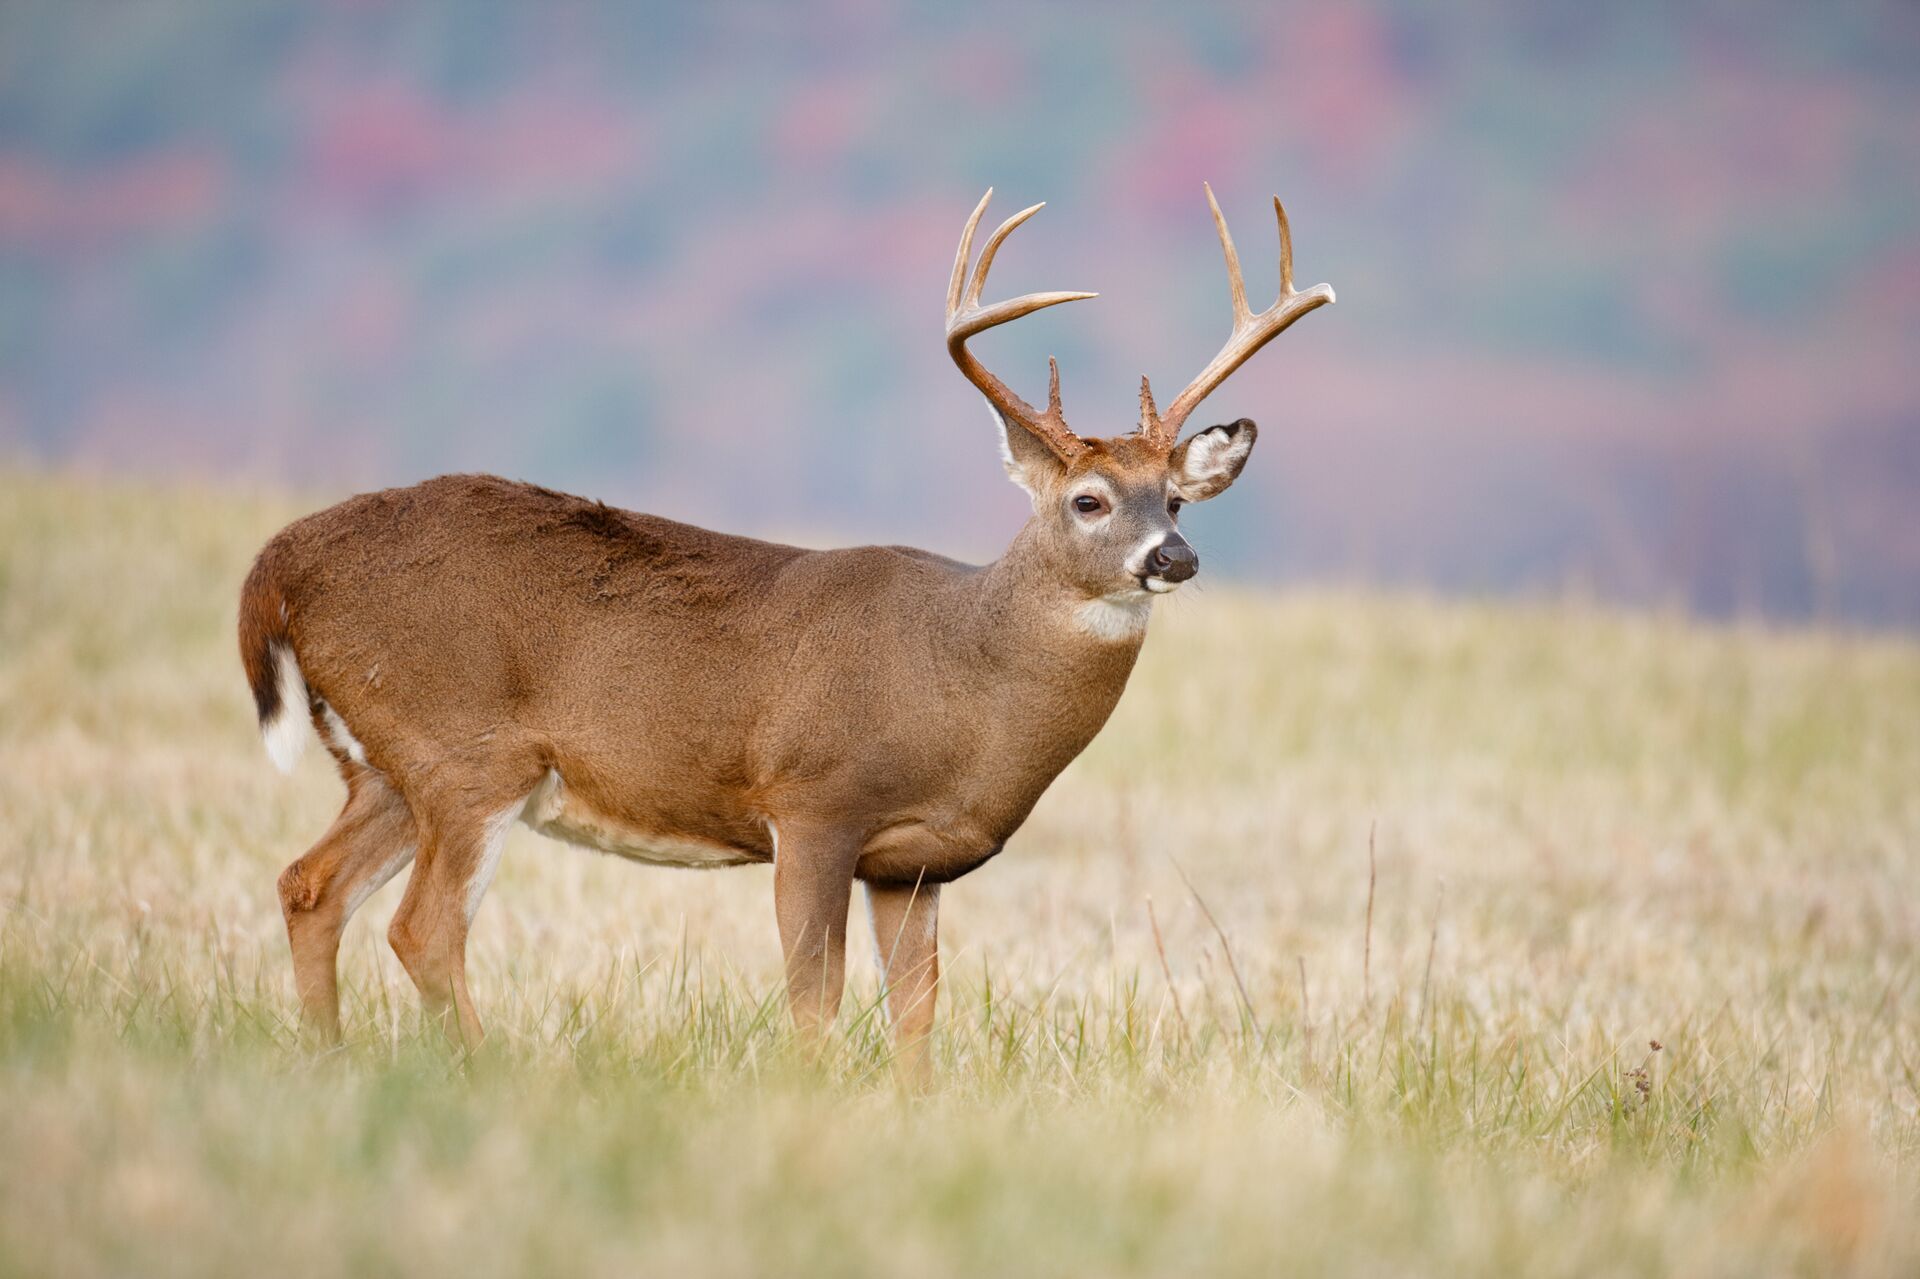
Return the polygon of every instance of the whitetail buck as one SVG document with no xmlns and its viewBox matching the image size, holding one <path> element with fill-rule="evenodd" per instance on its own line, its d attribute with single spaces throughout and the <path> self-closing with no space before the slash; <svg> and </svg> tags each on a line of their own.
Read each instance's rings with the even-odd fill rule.
<svg viewBox="0 0 1920 1279">
<path fill-rule="evenodd" d="M 278 880 L 304 1016 L 326 1038 L 339 1035 L 336 947 L 353 910 L 411 860 L 415 865 L 388 936 L 426 1003 L 472 1041 L 481 1031 L 464 980 L 464 943 L 512 823 L 635 860 L 696 867 L 773 862 L 775 907 L 794 1019 L 815 1031 L 838 1009 L 851 885 L 865 884 L 897 1041 L 911 1063 L 922 1064 L 937 983 L 936 915 L 941 886 L 991 859 L 1115 708 L 1143 640 L 1153 599 L 1194 576 L 1199 560 L 1176 526 L 1181 505 L 1217 496 L 1237 478 L 1256 440 L 1247 419 L 1178 438 L 1192 409 L 1262 345 L 1334 294 L 1328 286 L 1294 290 L 1288 223 L 1278 200 L 1280 299 L 1267 311 L 1250 312 L 1232 239 L 1208 189 L 1230 282 L 1234 324 L 1228 343 L 1162 414 L 1143 378 L 1137 429 L 1108 439 L 1077 436 L 1063 419 L 1055 364 L 1044 412 L 1020 399 L 966 348 L 978 332 L 1087 293 L 1041 293 L 983 306 L 979 298 L 998 248 L 1040 205 L 1013 216 L 990 236 L 969 276 L 972 238 L 992 191 L 967 220 L 946 297 L 948 352 L 994 411 L 1009 473 L 1031 496 L 1033 513 L 1000 560 L 981 568 L 900 546 L 810 551 L 705 530 L 498 478 L 456 475 L 354 498 L 294 523 L 266 544 L 243 586 L 239 641 L 269 754 L 289 769 L 313 723 L 349 789 L 343 813 Z"/>
</svg>

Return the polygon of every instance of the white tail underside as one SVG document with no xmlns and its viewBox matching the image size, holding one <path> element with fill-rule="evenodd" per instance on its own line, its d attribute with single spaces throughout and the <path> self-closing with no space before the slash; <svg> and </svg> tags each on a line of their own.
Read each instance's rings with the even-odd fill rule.
<svg viewBox="0 0 1920 1279">
<path fill-rule="evenodd" d="M 284 773 L 291 773 L 304 750 L 309 735 L 308 691 L 297 661 L 290 647 L 277 643 L 272 650 L 278 694 L 278 707 L 261 726 L 265 749 L 274 766 Z"/>
</svg>

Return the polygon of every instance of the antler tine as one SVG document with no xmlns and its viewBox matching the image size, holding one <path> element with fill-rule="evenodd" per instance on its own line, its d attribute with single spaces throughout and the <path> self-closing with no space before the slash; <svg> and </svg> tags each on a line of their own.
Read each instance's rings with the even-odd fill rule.
<svg viewBox="0 0 1920 1279">
<path fill-rule="evenodd" d="M 1307 312 L 1336 301 L 1332 287 L 1323 283 L 1301 293 L 1294 286 L 1290 224 L 1278 196 L 1274 200 L 1279 239 L 1280 294 L 1274 305 L 1257 314 L 1251 313 L 1245 298 L 1244 284 L 1236 250 L 1210 185 L 1206 193 L 1227 264 L 1235 320 L 1227 342 L 1192 383 L 1177 396 L 1163 416 L 1156 411 L 1150 389 L 1143 378 L 1140 433 L 1169 451 L 1178 440 L 1180 429 L 1194 408 L 1254 353 Z"/>
<path fill-rule="evenodd" d="M 1290 224 L 1280 198 L 1275 194 L 1273 201 L 1277 222 L 1280 246 L 1279 268 L 1282 300 L 1294 296 L 1292 248 Z"/>
<path fill-rule="evenodd" d="M 979 298 L 997 251 L 1009 234 L 1044 206 L 1038 203 L 1006 220 L 991 234 L 969 279 L 968 271 L 973 235 L 993 193 L 990 187 L 966 224 L 949 284 L 946 309 L 948 349 L 961 371 L 978 388 L 998 415 L 1032 433 L 1065 461 L 1084 451 L 1086 444 L 1066 426 L 1061 406 L 1057 362 L 1051 359 L 1048 406 L 1044 412 L 1035 409 L 980 363 L 965 346 L 968 339 L 987 329 L 1053 305 L 1098 296 L 1088 292 L 1053 292 L 1029 294 L 982 307 Z"/>
<path fill-rule="evenodd" d="M 971 307 L 953 316 L 949 326 L 950 334 L 971 337 L 987 329 L 1045 308 L 1067 302 L 1097 297 L 1098 293 L 1084 292 L 1050 292 L 1024 295 L 985 307 Z"/>
<path fill-rule="evenodd" d="M 1243 275 L 1235 246 L 1226 222 L 1209 183 L 1202 183 L 1217 231 L 1228 271 L 1235 330 L 1250 321 L 1251 313 L 1247 302 Z"/>
<path fill-rule="evenodd" d="M 976 306 L 995 257 L 1001 245 L 1011 232 L 1046 206 L 1042 201 L 1027 208 L 1007 219 L 995 230 L 983 248 L 974 270 L 964 301 L 967 307 Z"/>
<path fill-rule="evenodd" d="M 993 195 L 993 188 L 989 187 L 973 211 L 964 228 L 950 280 L 946 304 L 946 314 L 950 322 L 960 308 L 963 287 L 966 281 L 966 273 L 971 255 L 972 240 L 975 230 Z"/>
</svg>

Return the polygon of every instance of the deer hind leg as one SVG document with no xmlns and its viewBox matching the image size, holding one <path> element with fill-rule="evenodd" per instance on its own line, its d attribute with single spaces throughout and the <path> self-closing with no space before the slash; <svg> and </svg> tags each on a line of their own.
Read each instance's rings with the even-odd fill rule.
<svg viewBox="0 0 1920 1279">
<path fill-rule="evenodd" d="M 340 1038 L 336 955 L 345 926 L 360 905 L 414 857 L 415 821 L 406 804 L 378 773 L 362 768 L 348 773 L 349 796 L 343 810 L 323 837 L 279 876 L 278 890 L 288 934 L 303 1022 L 327 1044 Z"/>
<path fill-rule="evenodd" d="M 470 925 L 490 883 L 511 825 L 521 815 L 531 783 L 514 800 L 478 805 L 466 800 L 454 811 L 421 816 L 418 861 L 389 929 L 389 942 L 419 990 L 428 1014 L 469 1046 L 478 1045 L 483 1033 L 466 986 L 465 947 Z"/>
</svg>

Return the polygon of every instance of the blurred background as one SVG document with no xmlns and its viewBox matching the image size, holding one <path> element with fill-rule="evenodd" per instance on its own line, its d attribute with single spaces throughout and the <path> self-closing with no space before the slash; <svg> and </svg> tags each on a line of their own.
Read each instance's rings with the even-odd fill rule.
<svg viewBox="0 0 1920 1279">
<path fill-rule="evenodd" d="M 1333 5 L 577 5 L 553 3 L 78 4 L 13 1 L 0 8 L 0 461 L 298 486 L 320 496 L 462 469 L 493 470 L 736 531 L 823 541 L 881 539 L 990 558 L 1023 518 L 977 397 L 948 362 L 940 337 L 944 286 L 961 222 L 990 183 L 997 216 L 1049 201 L 999 258 L 993 294 L 1071 287 L 1103 294 L 989 335 L 977 349 L 1029 399 L 1043 394 L 1047 353 L 1061 357 L 1068 419 L 1084 434 L 1130 430 L 1141 372 L 1169 399 L 1215 351 L 1229 326 L 1225 281 L 1199 184 L 1212 181 L 1239 241 L 1256 307 L 1275 289 L 1270 194 L 1289 204 L 1301 285 L 1331 281 L 1341 300 L 1292 329 L 1215 394 L 1196 420 L 1258 419 L 1262 446 L 1235 491 L 1187 520 L 1212 569 L 1253 582 L 1360 581 L 1472 594 L 1572 592 L 1720 615 L 1920 625 L 1920 5 Z"/>
</svg>

